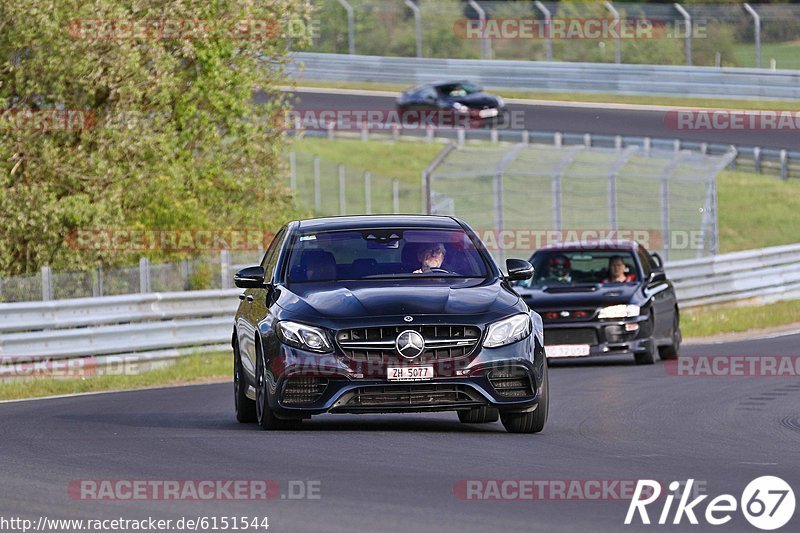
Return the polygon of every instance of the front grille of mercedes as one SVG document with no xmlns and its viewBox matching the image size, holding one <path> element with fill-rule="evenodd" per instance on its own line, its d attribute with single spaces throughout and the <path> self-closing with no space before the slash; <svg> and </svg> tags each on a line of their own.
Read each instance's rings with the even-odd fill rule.
<svg viewBox="0 0 800 533">
<path fill-rule="evenodd" d="M 282 403 L 287 405 L 306 404 L 314 403 L 322 397 L 328 384 L 328 378 L 298 376 L 288 378 L 283 390 Z"/>
<path fill-rule="evenodd" d="M 533 392 L 528 374 L 524 369 L 513 367 L 502 367 L 491 370 L 488 374 L 489 381 L 499 396 L 508 397 L 521 397 L 532 396 Z"/>
<path fill-rule="evenodd" d="M 408 325 L 383 327 L 357 328 L 339 331 L 336 336 L 337 343 L 347 357 L 358 362 L 389 362 L 408 361 L 396 352 L 395 340 L 402 331 L 411 330 L 419 332 L 425 340 L 425 350 L 419 357 L 414 359 L 414 363 L 436 362 L 457 359 L 471 354 L 477 346 L 481 335 L 480 329 L 475 326 L 447 325 Z"/>
<path fill-rule="evenodd" d="M 396 408 L 430 406 L 458 405 L 462 404 L 467 405 L 472 404 L 479 400 L 469 393 L 467 388 L 460 385 L 424 384 L 415 384 L 413 385 L 396 385 L 377 387 L 366 387 L 355 389 L 345 406 L 349 408 L 358 407 L 377 407 Z"/>
</svg>

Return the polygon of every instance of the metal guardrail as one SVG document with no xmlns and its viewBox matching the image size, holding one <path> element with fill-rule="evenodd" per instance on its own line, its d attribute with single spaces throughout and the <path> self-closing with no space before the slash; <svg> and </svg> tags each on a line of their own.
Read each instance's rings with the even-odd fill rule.
<svg viewBox="0 0 800 533">
<path fill-rule="evenodd" d="M 657 95 L 685 97 L 790 100 L 800 99 L 800 71 L 790 70 L 773 71 L 760 69 L 588 63 L 494 60 L 415 58 L 296 52 L 288 70 L 289 74 L 298 80 L 374 82 L 410 85 L 452 78 L 468 78 L 487 87 L 535 91 L 601 93 L 612 93 L 628 95 Z"/>
<path fill-rule="evenodd" d="M 191 351 L 227 349 L 232 331 L 232 318 L 238 303 L 238 289 L 167 293 L 67 300 L 56 302 L 31 302 L 0 305 L 0 361 L 18 357 L 67 358 L 107 356 L 123 356 L 135 361 L 151 361 L 173 358 Z M 800 245 L 790 245 L 720 255 L 709 258 L 678 261 L 667 263 L 667 273 L 675 283 L 680 305 L 684 308 L 723 302 L 744 301 L 751 303 L 764 303 L 787 299 L 800 298 Z M 102 364 L 102 357 L 98 357 L 92 364 Z"/>
</svg>

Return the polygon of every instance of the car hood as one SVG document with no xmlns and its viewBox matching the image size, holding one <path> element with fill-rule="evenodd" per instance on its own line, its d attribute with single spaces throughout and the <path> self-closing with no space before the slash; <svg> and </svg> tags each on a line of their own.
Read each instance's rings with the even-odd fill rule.
<svg viewBox="0 0 800 533">
<path fill-rule="evenodd" d="M 425 279 L 385 280 L 370 280 L 310 283 L 295 283 L 281 289 L 277 304 L 290 313 L 300 315 L 309 315 L 328 318 L 344 318 L 401 315 L 474 315 L 500 311 L 516 304 L 519 300 L 518 296 L 502 286 L 499 280 L 452 278 L 429 278 Z"/>
<path fill-rule="evenodd" d="M 594 308 L 611 305 L 631 303 L 636 297 L 637 291 L 641 291 L 641 284 L 622 284 L 618 285 L 591 285 L 571 287 L 555 286 L 551 288 L 544 288 L 530 289 L 522 287 L 514 287 L 529 307 L 537 311 L 562 309 L 573 307 L 581 307 Z"/>
<path fill-rule="evenodd" d="M 448 101 L 460 103 L 467 106 L 467 107 L 480 109 L 486 107 L 493 108 L 498 106 L 498 102 L 497 97 L 481 92 L 459 97 L 447 97 Z"/>
</svg>

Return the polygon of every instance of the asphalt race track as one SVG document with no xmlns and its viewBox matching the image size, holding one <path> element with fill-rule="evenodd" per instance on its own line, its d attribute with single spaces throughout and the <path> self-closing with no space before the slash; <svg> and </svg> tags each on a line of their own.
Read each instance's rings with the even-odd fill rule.
<svg viewBox="0 0 800 533">
<path fill-rule="evenodd" d="M 212 516 L 269 516 L 270 531 L 609 531 L 756 531 L 738 511 L 725 526 L 690 525 L 623 525 L 628 502 L 619 500 L 480 501 L 460 499 L 453 494 L 459 480 L 618 480 L 657 479 L 666 487 L 673 480 L 697 479 L 709 495 L 731 494 L 738 499 L 749 480 L 766 475 L 779 475 L 797 490 L 800 485 L 800 384 L 796 377 L 681 377 L 668 373 L 662 361 L 645 368 L 623 359 L 551 365 L 552 404 L 549 423 L 540 435 L 510 435 L 498 423 L 477 426 L 461 425 L 453 413 L 414 415 L 325 415 L 306 422 L 295 432 L 268 432 L 234 422 L 231 383 L 0 404 L 0 430 L 4 436 L 0 459 L 0 516 L 67 518 L 170 518 Z M 319 482 L 319 499 L 252 501 L 86 501 L 68 496 L 69 481 L 82 479 L 189 480 L 269 479 L 278 481 L 285 497 L 290 479 Z M 682 355 L 796 355 L 800 334 L 736 343 L 683 347 Z M 657 503 L 650 514 L 655 521 L 660 513 L 661 503 Z M 798 516 L 783 529 L 797 531 Z M 701 515 L 709 498 L 698 508 Z"/>
<path fill-rule="evenodd" d="M 763 148 L 783 148 L 795 150 L 800 146 L 800 126 L 785 130 L 767 129 L 759 131 L 745 130 L 711 130 L 693 131 L 672 129 L 667 125 L 675 122 L 666 118 L 667 111 L 636 110 L 583 107 L 568 107 L 560 105 L 531 105 L 507 104 L 510 113 L 518 113 L 525 129 L 532 131 L 585 133 L 663 138 L 713 143 L 736 144 L 744 146 L 758 145 Z M 318 92 L 294 91 L 298 98 L 293 104 L 298 111 L 349 110 L 385 110 L 394 109 L 394 97 L 378 96 L 360 96 L 344 94 L 322 94 Z M 256 101 L 263 101 L 263 96 L 256 97 Z"/>
</svg>

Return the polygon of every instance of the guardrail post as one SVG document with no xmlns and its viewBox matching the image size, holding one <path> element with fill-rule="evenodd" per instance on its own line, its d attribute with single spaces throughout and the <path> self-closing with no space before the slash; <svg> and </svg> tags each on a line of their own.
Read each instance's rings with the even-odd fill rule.
<svg viewBox="0 0 800 533">
<path fill-rule="evenodd" d="M 788 155 L 786 149 L 782 149 L 779 154 L 780 162 L 780 175 L 783 180 L 787 180 L 789 176 L 788 161 Z"/>
<path fill-rule="evenodd" d="M 345 166 L 339 163 L 338 167 L 339 189 L 339 207 L 340 215 L 344 215 L 346 212 L 346 173 Z"/>
<path fill-rule="evenodd" d="M 225 289 L 230 288 L 229 269 L 230 271 L 230 250 L 220 250 L 220 285 L 221 289 Z"/>
<path fill-rule="evenodd" d="M 42 301 L 48 301 L 53 299 L 52 272 L 50 266 L 42 266 L 41 269 Z"/>
<path fill-rule="evenodd" d="M 457 127 L 457 143 L 459 147 L 463 146 L 465 142 L 465 130 L 463 127 L 459 127 L 458 129 Z"/>
<path fill-rule="evenodd" d="M 743 3 L 743 8 L 754 18 L 754 36 L 756 60 L 756 68 L 761 68 L 761 20 L 759 15 L 756 10 L 747 3 Z"/>
<path fill-rule="evenodd" d="M 623 147 L 623 141 L 622 136 L 618 135 L 617 134 L 614 138 L 614 146 L 616 151 L 621 151 Z"/>
<path fill-rule="evenodd" d="M 184 259 L 181 263 L 181 274 L 183 279 L 184 285 L 184 290 L 190 290 L 190 285 L 189 280 L 191 273 L 191 265 L 189 259 Z M 259 257 L 263 257 L 263 253 L 260 251 L 261 246 L 259 246 Z"/>
<path fill-rule="evenodd" d="M 674 150 L 675 152 L 679 152 L 681 148 L 681 140 L 679 139 L 674 139 L 673 144 Z"/>
<path fill-rule="evenodd" d="M 708 154 L 708 143 L 703 142 L 702 144 L 701 142 L 699 149 L 701 154 L 705 156 L 706 155 Z"/>
<path fill-rule="evenodd" d="M 758 147 L 753 147 L 754 170 L 757 174 L 762 172 L 761 157 L 761 149 Z"/>
<path fill-rule="evenodd" d="M 411 0 L 404 0 L 405 5 L 412 11 L 414 18 L 415 25 L 416 43 L 416 57 L 423 57 L 422 50 L 422 38 L 421 19 L 421 15 L 419 7 Z"/>
<path fill-rule="evenodd" d="M 393 207 L 393 214 L 400 214 L 399 199 L 399 179 L 393 179 L 392 182 Z"/>
<path fill-rule="evenodd" d="M 368 124 L 364 123 L 366 124 L 362 124 L 361 133 L 361 140 L 366 143 L 369 139 L 369 129 Z"/>
<path fill-rule="evenodd" d="M 527 130 L 523 130 L 522 135 L 522 143 L 526 144 L 526 145 L 530 144 L 530 132 Z"/>
<path fill-rule="evenodd" d="M 296 155 L 293 149 L 289 153 L 290 188 L 294 192 L 297 188 L 296 173 Z"/>
<path fill-rule="evenodd" d="M 734 169 L 736 169 L 737 165 L 738 154 L 738 150 L 735 145 L 730 145 L 730 147 L 729 151 L 731 151 L 735 154 L 731 161 L 729 165 L 729 168 Z"/>
<path fill-rule="evenodd" d="M 428 142 L 432 142 L 434 138 L 434 131 L 433 129 L 429 124 L 426 128 L 425 141 Z"/>
<path fill-rule="evenodd" d="M 339 4 L 345 9 L 347 15 L 348 27 L 348 49 L 350 55 L 355 55 L 355 26 L 354 13 L 353 9 L 350 5 L 346 0 L 338 0 Z"/>
<path fill-rule="evenodd" d="M 692 63 L 692 17 L 679 3 L 673 3 L 674 7 L 683 17 L 686 24 L 685 50 L 686 60 L 686 64 L 691 67 Z"/>
<path fill-rule="evenodd" d="M 643 140 L 643 149 L 644 153 L 648 156 L 650 155 L 651 149 L 652 141 L 650 137 L 644 137 Z"/>
<path fill-rule="evenodd" d="M 540 1 L 536 0 L 534 4 L 543 14 L 545 19 L 546 37 L 545 44 L 546 60 L 551 62 L 553 58 L 552 35 L 552 19 L 550 10 Z"/>
<path fill-rule="evenodd" d="M 399 141 L 400 132 L 400 128 L 396 125 L 392 125 L 392 138 L 394 142 Z"/>
<path fill-rule="evenodd" d="M 587 148 L 591 148 L 592 144 L 592 135 L 589 133 L 585 133 L 583 137 L 584 141 L 584 146 Z"/>
<path fill-rule="evenodd" d="M 314 189 L 314 202 L 316 214 L 321 212 L 321 194 L 320 171 L 320 158 L 314 154 L 313 159 L 313 167 Z"/>
<path fill-rule="evenodd" d="M 150 260 L 145 257 L 141 257 L 139 261 L 139 279 L 140 293 L 147 293 L 151 292 L 150 267 Z"/>
<path fill-rule="evenodd" d="M 371 173 L 368 171 L 364 171 L 364 183 L 365 205 L 365 214 L 372 214 L 371 189 Z"/>
<path fill-rule="evenodd" d="M 498 143 L 499 139 L 498 135 L 498 131 L 497 129 L 493 127 L 490 131 L 490 139 L 491 143 L 496 144 Z"/>
<path fill-rule="evenodd" d="M 335 123 L 331 122 L 327 124 L 327 137 L 330 141 L 334 140 L 335 134 Z"/>
<path fill-rule="evenodd" d="M 620 64 L 621 62 L 621 31 L 620 16 L 618 11 L 614 7 L 612 3 L 608 1 L 604 1 L 605 7 L 610 11 L 615 22 L 616 35 L 615 38 L 615 63 Z"/>
<path fill-rule="evenodd" d="M 555 132 L 554 135 L 554 147 L 559 148 L 563 147 L 563 134 L 560 132 Z"/>
</svg>

